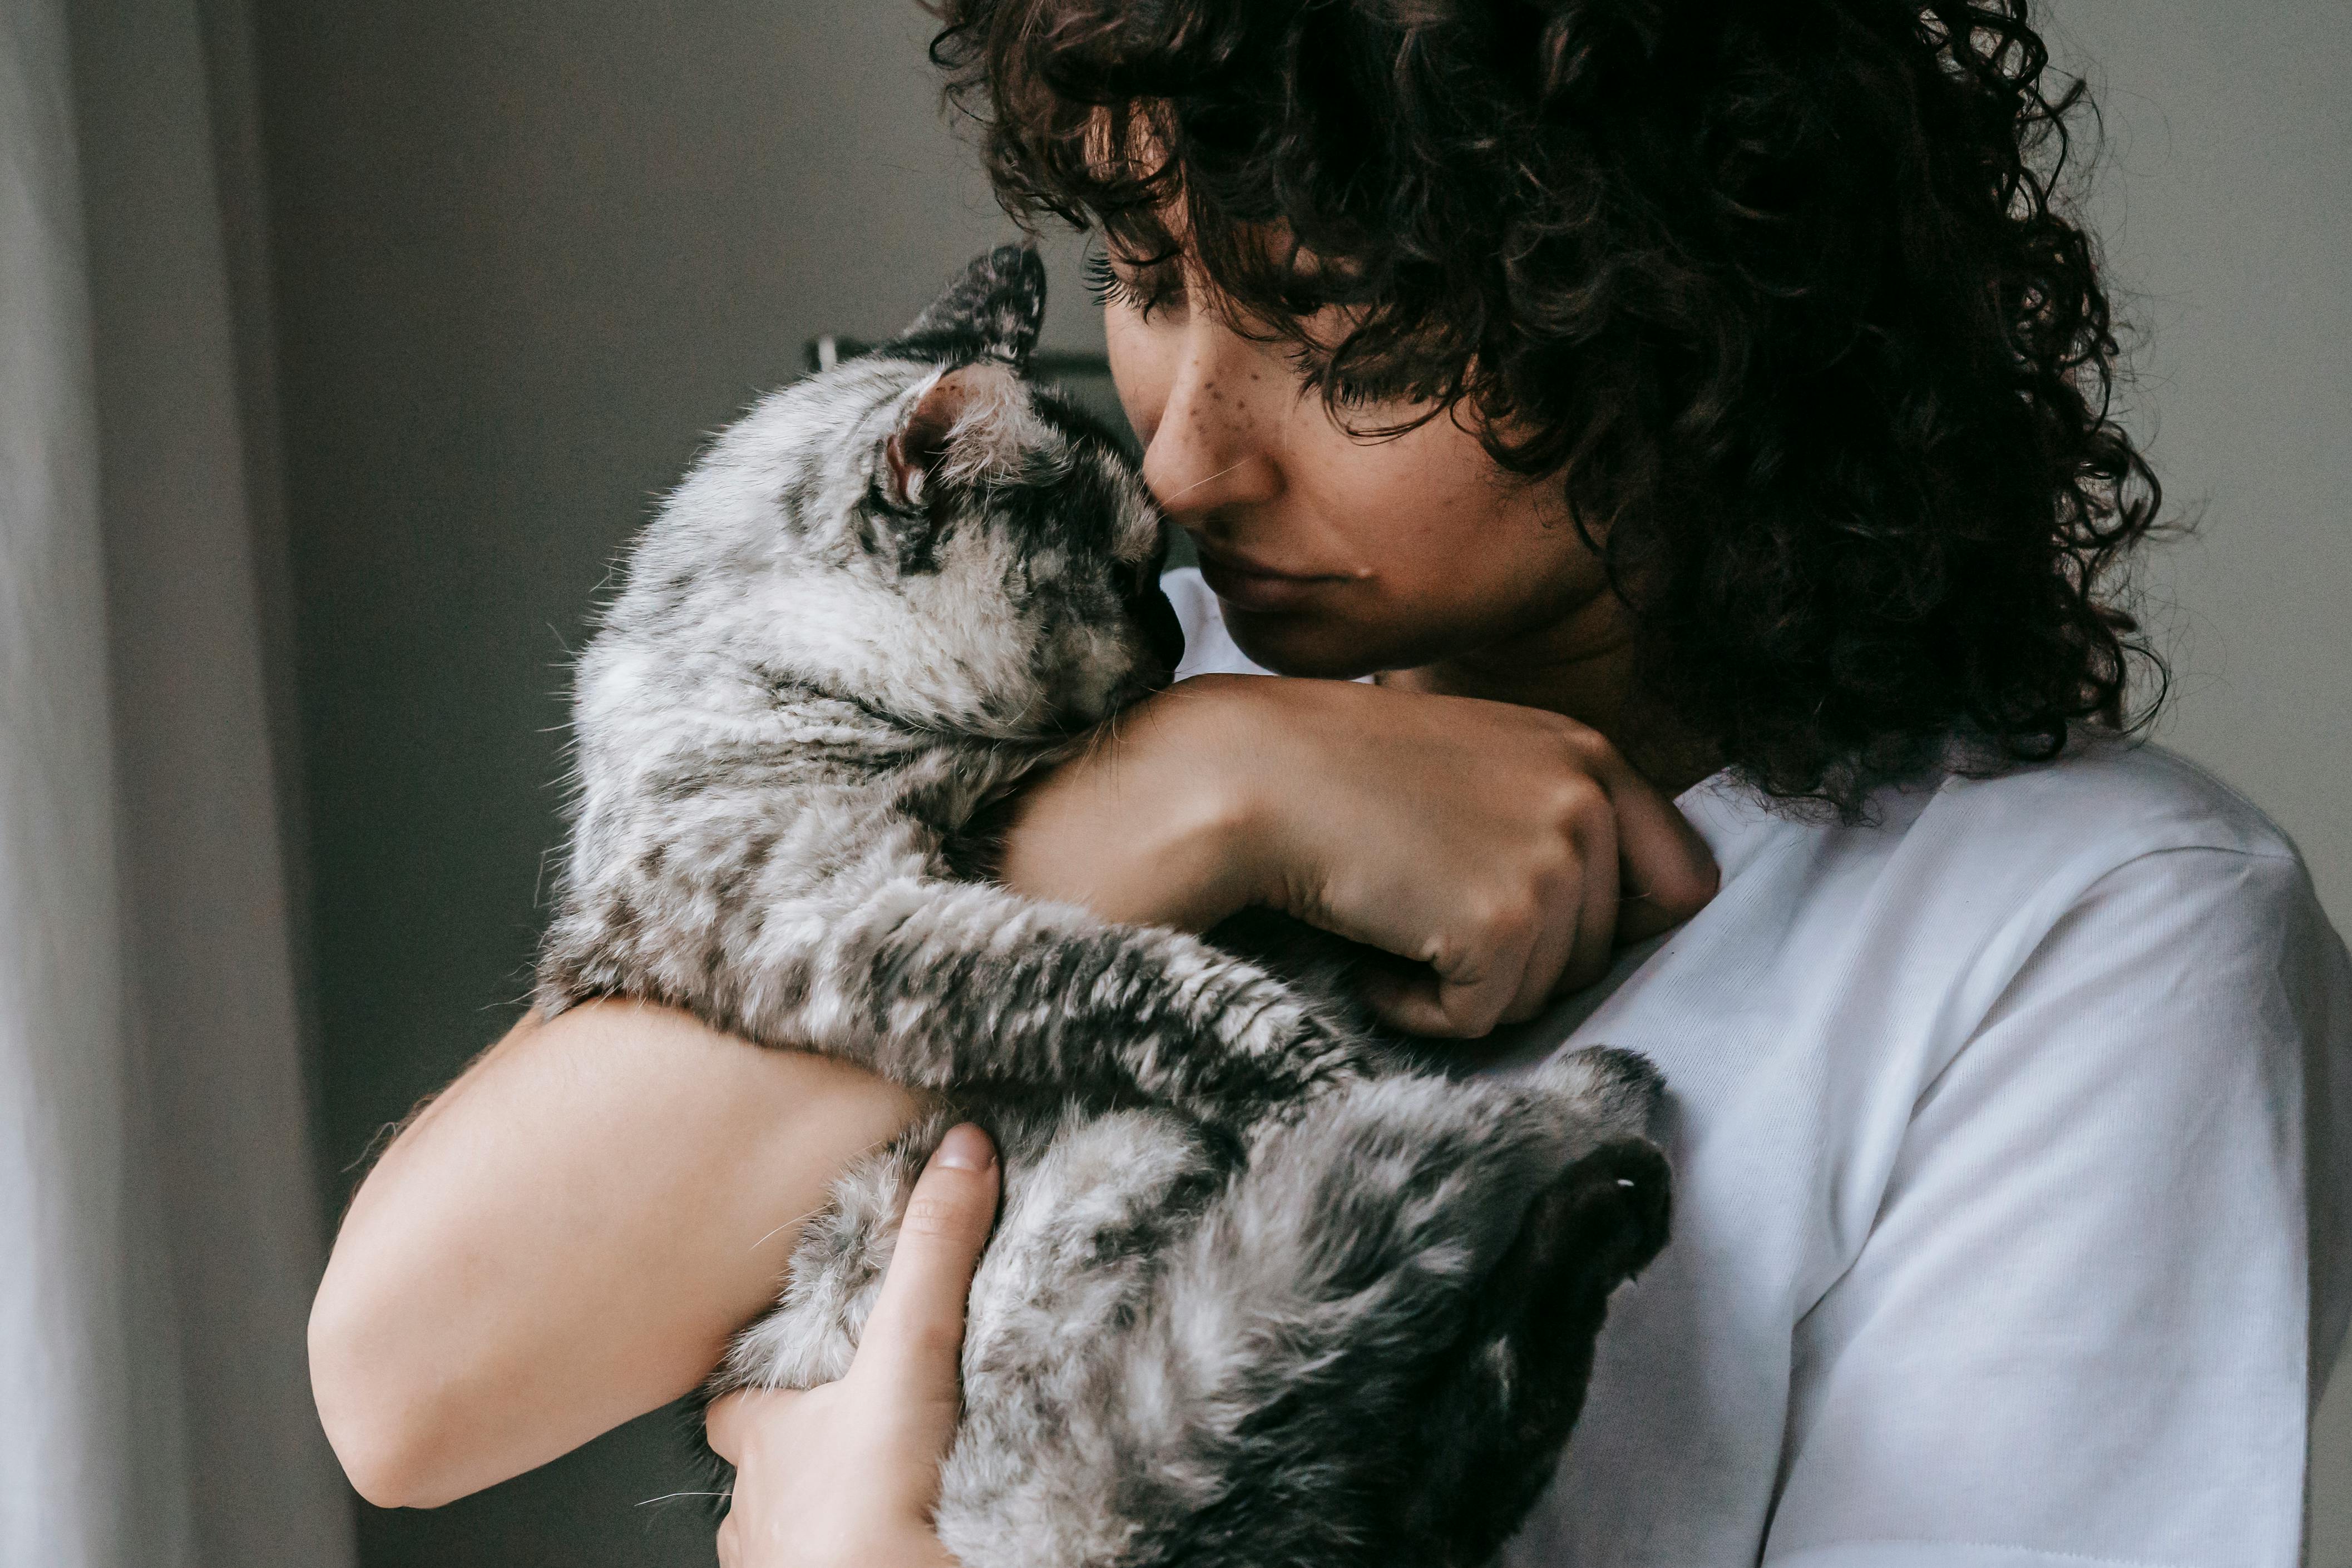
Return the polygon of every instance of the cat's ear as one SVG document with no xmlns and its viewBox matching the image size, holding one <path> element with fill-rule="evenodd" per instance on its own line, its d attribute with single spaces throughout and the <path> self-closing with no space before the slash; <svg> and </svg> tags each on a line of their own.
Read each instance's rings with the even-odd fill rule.
<svg viewBox="0 0 2352 1568">
<path fill-rule="evenodd" d="M 972 261 L 964 275 L 909 325 L 898 341 L 965 344 L 1017 367 L 1024 364 L 1037 340 L 1043 319 L 1046 287 L 1044 264 L 1034 246 L 1007 245 Z"/>
<path fill-rule="evenodd" d="M 925 509 L 942 481 L 977 478 L 1017 456 L 1019 398 L 1012 372 L 1001 364 L 983 361 L 942 371 L 908 404 L 885 444 L 886 487 L 893 503 L 905 509 Z"/>
</svg>

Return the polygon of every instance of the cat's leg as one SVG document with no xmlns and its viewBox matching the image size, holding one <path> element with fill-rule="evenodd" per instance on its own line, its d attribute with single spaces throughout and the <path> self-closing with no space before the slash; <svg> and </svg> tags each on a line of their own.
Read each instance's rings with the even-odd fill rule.
<svg viewBox="0 0 2352 1568">
<path fill-rule="evenodd" d="M 537 1001 L 548 1015 L 586 996 L 621 994 L 677 1005 L 761 1043 L 842 1056 L 912 1086 L 939 1089 L 991 1082 L 1058 1085 L 1103 1097 L 1194 1102 L 1293 1098 L 1317 1085 L 1359 1076 L 1372 1050 L 1309 992 L 1182 932 L 1108 925 L 1078 906 L 1030 900 L 995 884 L 949 881 L 934 873 L 935 840 L 908 820 L 854 799 L 838 812 L 760 779 L 718 785 L 698 776 L 677 800 L 649 788 L 584 814 L 560 907 L 542 948 Z"/>
<path fill-rule="evenodd" d="M 1123 1478 L 1128 1509 L 1151 1543 L 1135 1561 L 1477 1562 L 1522 1512 L 1554 1459 L 1580 1406 L 1606 1296 L 1664 1243 L 1667 1171 L 1630 1115 L 1654 1101 L 1656 1077 L 1612 1052 L 1520 1086 L 1400 1078 L 1350 1087 L 1255 1137 L 1245 1169 L 1170 1259 L 1146 1312 L 1104 1348 L 1115 1437 L 1099 1456 L 1070 1456 Z M 980 1522 L 988 1504 L 978 1497 L 952 1500 Z"/>
<path fill-rule="evenodd" d="M 784 1037 L 810 1038 L 903 1082 L 926 1087 L 988 1082 L 1051 1084 L 1118 1097 L 1132 1092 L 1172 1103 L 1262 1104 L 1361 1077 L 1378 1062 L 1375 1048 L 1343 1027 L 1317 998 L 1188 935 L 1168 929 L 1113 925 L 1076 906 L 1034 902 L 991 885 L 906 881 L 883 889 L 826 931 L 806 957 L 807 990 L 770 1015 Z"/>
<path fill-rule="evenodd" d="M 1003 1173 L 1003 1206 L 970 1297 L 973 1323 L 967 1345 L 976 1357 L 993 1356 L 1000 1339 L 1016 1349 L 1025 1324 L 1056 1335 L 1084 1335 L 1111 1318 L 1173 1236 L 1190 1228 L 1228 1169 L 1234 1154 L 1198 1124 L 1165 1110 L 1128 1110 L 1097 1114 L 1066 1103 L 991 1103 L 983 1101 L 933 1112 L 845 1170 L 832 1185 L 825 1207 L 808 1219 L 790 1260 L 777 1305 L 735 1338 L 707 1394 L 740 1387 L 807 1387 L 845 1375 L 888 1265 L 912 1187 L 946 1130 L 959 1120 L 974 1120 L 992 1136 Z"/>
<path fill-rule="evenodd" d="M 541 992 L 626 993 L 674 1003 L 762 1043 L 838 1055 L 912 1087 L 940 1089 L 994 1082 L 1055 1085 L 1099 1101 L 1138 1097 L 1174 1103 L 1263 1103 L 1364 1075 L 1376 1049 L 1341 1026 L 1322 1005 L 1258 967 L 1178 931 L 1108 925 L 1078 907 L 1029 900 L 995 886 L 898 875 L 859 893 L 833 887 L 763 904 L 678 895 L 632 895 L 614 915 L 590 911 L 552 931 Z"/>
<path fill-rule="evenodd" d="M 1097 1115 L 1073 1105 L 973 1103 L 930 1116 L 840 1177 L 826 1210 L 812 1218 L 794 1253 L 781 1303 L 736 1338 L 697 1406 L 737 1387 L 807 1387 L 845 1375 L 877 1299 L 916 1177 L 949 1124 L 968 1113 L 995 1135 L 1005 1177 L 1002 1210 L 970 1290 L 962 1357 L 964 1416 L 950 1461 L 964 1490 L 984 1491 L 1003 1529 L 964 1546 L 961 1560 L 973 1567 L 1114 1562 L 1119 1542 L 1115 1479 L 1068 1456 L 1102 1449 L 1101 1343 L 1115 1340 L 1149 1294 L 1160 1260 L 1222 1188 L 1235 1150 L 1193 1120 L 1163 1109 L 1129 1109 Z M 706 1450 L 714 1492 L 731 1488 L 731 1472 Z"/>
<path fill-rule="evenodd" d="M 1416 1484 L 1396 1494 L 1395 1533 L 1431 1543 L 1432 1560 L 1466 1565 L 1486 1563 L 1517 1528 L 1551 1478 L 1584 1399 L 1609 1300 L 1618 1285 L 1640 1271 L 1666 1242 L 1672 1179 L 1664 1157 L 1646 1137 L 1664 1100 L 1663 1081 L 1646 1059 L 1605 1046 L 1554 1057 L 1523 1082 L 1529 1109 L 1564 1129 L 1570 1163 L 1529 1203 L 1512 1245 L 1480 1290 L 1470 1322 L 1430 1381 L 1404 1463 Z"/>
<path fill-rule="evenodd" d="M 1517 1528 L 1553 1476 L 1584 1400 L 1610 1295 L 1653 1258 L 1666 1236 L 1669 1178 L 1663 1156 L 1647 1145 L 1613 1143 L 1571 1166 L 1530 1203 L 1516 1244 L 1490 1277 L 1472 1324 L 1451 1349 L 1417 1417 L 1403 1465 L 1416 1483 L 1396 1498 L 1396 1532 L 1442 1549 L 1431 1560 L 1470 1565 L 1486 1563 Z"/>
</svg>

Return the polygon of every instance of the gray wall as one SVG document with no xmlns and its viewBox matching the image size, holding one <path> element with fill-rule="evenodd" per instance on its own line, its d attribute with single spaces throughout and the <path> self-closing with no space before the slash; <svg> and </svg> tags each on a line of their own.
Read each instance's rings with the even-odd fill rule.
<svg viewBox="0 0 2352 1568">
<path fill-rule="evenodd" d="M 564 653 L 615 549 L 699 442 L 760 391 L 797 375 L 803 340 L 824 331 L 872 336 L 904 324 L 956 262 L 1009 232 L 971 165 L 946 140 L 912 4 L 718 0 L 667 5 L 583 0 L 507 5 L 441 0 L 360 7 L 326 0 L 261 0 L 255 17 L 276 254 L 285 455 L 310 862 L 321 1124 L 329 1201 L 340 1205 L 370 1138 L 500 1032 L 514 1016 L 536 927 L 541 849 L 554 841 Z M 709 1562 L 709 1530 L 695 1503 L 637 1504 L 694 1485 L 658 1416 L 522 1480 L 433 1515 L 361 1511 L 363 1560 L 375 1567 Z M 1049 336 L 1061 347 L 1100 342 L 1081 294 L 1065 287 Z"/>
<path fill-rule="evenodd" d="M 311 865 L 323 1149 L 335 1200 L 371 1136 L 505 1028 L 524 985 L 542 848 L 553 841 L 562 657 L 613 552 L 705 432 L 795 369 L 806 336 L 885 331 L 911 315 L 946 267 L 1005 232 L 971 164 L 936 119 L 919 12 L 902 0 L 704 0 L 667 6 L 554 0 L 527 7 L 440 0 L 359 8 L 321 0 L 260 0 L 257 55 L 275 233 L 288 500 Z M 2138 396 L 2177 496 L 2207 504 L 2203 541 L 2167 554 L 2150 573 L 2182 679 L 2168 737 L 2242 784 L 2303 841 L 2340 925 L 2352 925 L 2352 734 L 2342 716 L 2352 652 L 2338 607 L 2352 597 L 2346 266 L 2352 169 L 2340 84 L 2352 77 L 2352 8 L 2340 0 L 2066 0 L 2076 47 L 2102 64 L 2115 145 L 2102 220 L 2157 338 Z M 707 1529 L 687 1504 L 634 1505 L 683 1486 L 657 1417 L 521 1480 L 435 1515 L 362 1514 L 362 1552 L 373 1565 L 707 1563 Z M 2323 1482 L 2321 1568 L 2352 1563 L 2352 1461 L 2331 1456 Z M 1049 342 L 1072 347 L 1097 340 L 1064 254 Z"/>
<path fill-rule="evenodd" d="M 2339 926 L 2352 929 L 2352 5 L 2344 0 L 2064 0 L 2063 45 L 2090 63 L 2109 132 L 2093 208 L 2128 311 L 2147 335 L 2128 401 L 2179 510 L 2202 516 L 2198 537 L 2156 556 L 2147 575 L 2152 621 L 2174 655 L 2179 679 L 2164 738 L 2221 771 L 2296 836 Z"/>
<path fill-rule="evenodd" d="M 2109 131 L 2095 215 L 2133 312 L 2148 333 L 2131 401 L 2177 506 L 2201 513 L 2200 532 L 2149 563 L 2150 617 L 2174 656 L 2179 683 L 2162 738 L 2212 768 L 2268 810 L 2300 843 L 2338 929 L 2352 932 L 2352 5 L 2344 0 L 2061 0 L 2074 57 L 2091 62 Z M 2319 1568 L 2352 1565 L 2352 1377 L 2340 1378 L 2322 1412 L 2315 1468 L 2311 1561 Z"/>
</svg>

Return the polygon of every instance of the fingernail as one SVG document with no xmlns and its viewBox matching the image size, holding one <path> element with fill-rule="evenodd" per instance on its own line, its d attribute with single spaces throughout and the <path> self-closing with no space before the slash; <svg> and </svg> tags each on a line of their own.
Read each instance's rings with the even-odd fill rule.
<svg viewBox="0 0 2352 1568">
<path fill-rule="evenodd" d="M 948 1168 L 979 1171 L 987 1169 L 996 1160 L 992 1145 L 984 1133 L 975 1124 L 965 1123 L 950 1128 L 933 1155 L 933 1163 Z"/>
</svg>

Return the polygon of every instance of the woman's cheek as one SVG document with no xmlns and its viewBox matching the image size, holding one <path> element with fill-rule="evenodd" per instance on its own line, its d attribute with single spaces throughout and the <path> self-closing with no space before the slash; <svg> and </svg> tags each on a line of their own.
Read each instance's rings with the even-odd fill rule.
<svg viewBox="0 0 2352 1568">
<path fill-rule="evenodd" d="M 1178 350 L 1164 333 L 1156 333 L 1131 310 L 1113 304 L 1105 308 L 1106 350 L 1113 383 L 1129 423 L 1139 441 L 1148 446 L 1156 434 L 1165 412 Z"/>
</svg>

